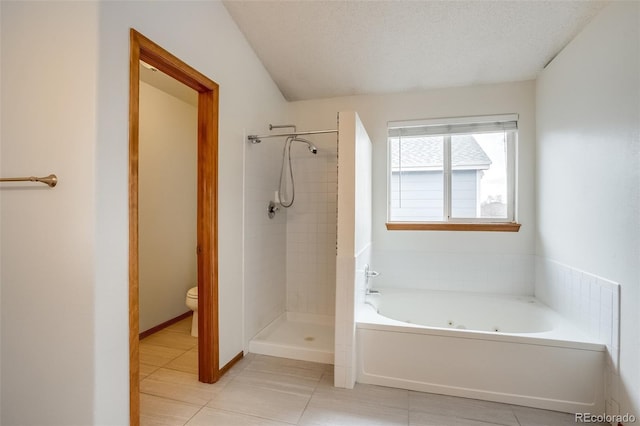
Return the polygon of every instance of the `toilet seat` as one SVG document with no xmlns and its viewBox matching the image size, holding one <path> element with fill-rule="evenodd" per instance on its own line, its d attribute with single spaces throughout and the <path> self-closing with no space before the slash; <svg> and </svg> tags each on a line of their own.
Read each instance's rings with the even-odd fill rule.
<svg viewBox="0 0 640 426">
<path fill-rule="evenodd" d="M 198 288 L 197 286 L 189 289 L 187 293 L 187 298 L 197 299 L 198 297 Z"/>
</svg>

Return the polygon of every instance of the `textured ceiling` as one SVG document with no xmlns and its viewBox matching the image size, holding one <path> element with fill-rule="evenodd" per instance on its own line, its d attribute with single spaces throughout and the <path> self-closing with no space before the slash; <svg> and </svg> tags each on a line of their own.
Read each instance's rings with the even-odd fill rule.
<svg viewBox="0 0 640 426">
<path fill-rule="evenodd" d="M 227 9 L 288 101 L 349 95 L 399 92 L 438 87 L 459 86 L 534 79 L 547 62 L 553 58 L 606 3 L 601 1 L 520 1 L 409 1 L 405 0 L 387 1 L 244 1 L 223 1 Z"/>
</svg>

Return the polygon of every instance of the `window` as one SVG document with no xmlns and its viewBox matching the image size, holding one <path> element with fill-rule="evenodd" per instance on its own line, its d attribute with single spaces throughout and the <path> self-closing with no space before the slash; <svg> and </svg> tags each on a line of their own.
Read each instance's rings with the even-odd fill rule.
<svg viewBox="0 0 640 426">
<path fill-rule="evenodd" d="M 389 158 L 388 229 L 453 229 L 476 230 L 516 230 L 520 227 L 515 222 L 515 148 L 517 136 L 517 115 L 507 115 L 400 122 L 390 122 L 388 128 Z"/>
</svg>

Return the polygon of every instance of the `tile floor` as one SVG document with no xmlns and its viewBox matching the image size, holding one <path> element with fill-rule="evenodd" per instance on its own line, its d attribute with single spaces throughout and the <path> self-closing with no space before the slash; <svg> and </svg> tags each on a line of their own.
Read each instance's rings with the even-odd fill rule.
<svg viewBox="0 0 640 426">
<path fill-rule="evenodd" d="M 197 341 L 189 335 L 190 318 L 142 340 L 140 346 L 141 376 L 141 425 L 146 426 L 153 425 L 224 426 L 341 425 L 468 426 L 508 425 L 519 426 L 552 426 L 575 425 L 574 415 L 509 405 L 368 385 L 357 384 L 353 390 L 334 388 L 332 366 L 322 364 L 249 354 L 237 364 L 216 384 L 204 384 L 197 381 Z"/>
</svg>

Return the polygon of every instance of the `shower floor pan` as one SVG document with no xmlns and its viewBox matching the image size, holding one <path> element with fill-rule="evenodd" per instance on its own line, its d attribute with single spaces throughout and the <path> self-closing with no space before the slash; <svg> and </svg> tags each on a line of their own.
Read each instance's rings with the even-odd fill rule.
<svg viewBox="0 0 640 426">
<path fill-rule="evenodd" d="M 287 312 L 283 314 L 266 327 L 249 342 L 249 352 L 253 353 L 300 360 L 330 364 L 334 364 L 334 326 L 333 317 L 327 316 L 303 314 Z"/>
</svg>

